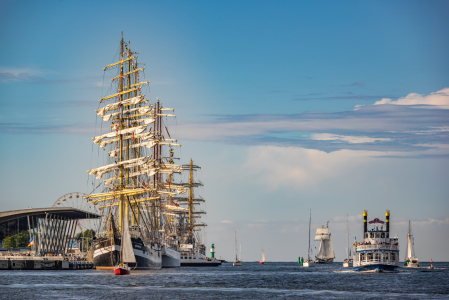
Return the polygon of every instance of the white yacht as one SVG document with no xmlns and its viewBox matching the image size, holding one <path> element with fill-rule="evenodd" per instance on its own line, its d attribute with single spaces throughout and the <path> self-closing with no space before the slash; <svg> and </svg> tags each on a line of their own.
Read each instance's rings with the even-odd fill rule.
<svg viewBox="0 0 449 300">
<path fill-rule="evenodd" d="M 242 262 L 241 255 L 241 243 L 240 246 L 240 257 L 237 257 L 237 244 L 236 231 L 235 233 L 235 240 L 234 255 L 235 259 L 233 263 L 233 266 L 242 266 L 243 260 Z"/>
<path fill-rule="evenodd" d="M 414 251 L 414 239 L 411 231 L 411 227 L 410 220 L 409 221 L 409 229 L 407 237 L 407 248 L 406 255 L 404 261 L 404 265 L 407 267 L 419 267 L 419 263 Z"/>
<path fill-rule="evenodd" d="M 348 214 L 347 216 L 347 234 L 346 232 L 347 238 L 347 249 L 346 247 L 347 254 L 346 258 L 343 263 L 343 267 L 353 267 L 353 259 L 351 257 L 351 250 L 349 246 L 349 235 L 348 218 Z"/>
<path fill-rule="evenodd" d="M 311 259 L 311 253 L 310 240 L 310 236 L 311 218 L 311 211 L 310 209 L 309 226 L 309 230 L 308 234 L 309 234 L 308 253 L 308 257 L 307 259 L 303 261 L 303 267 L 313 267 L 315 266 L 315 262 Z"/>
</svg>

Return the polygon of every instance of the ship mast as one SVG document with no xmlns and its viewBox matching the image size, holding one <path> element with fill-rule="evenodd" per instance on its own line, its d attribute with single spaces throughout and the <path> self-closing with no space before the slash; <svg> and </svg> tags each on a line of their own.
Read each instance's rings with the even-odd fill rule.
<svg viewBox="0 0 449 300">
<path fill-rule="evenodd" d="M 148 100 L 140 93 L 141 86 L 150 82 L 139 82 L 139 72 L 145 68 L 138 68 L 136 52 L 131 52 L 130 43 L 125 44 L 122 33 L 120 43 L 120 61 L 106 66 L 104 70 L 114 67 L 120 68 L 111 81 L 118 86 L 116 93 L 100 99 L 100 103 L 108 100 L 113 102 L 96 110 L 97 114 L 106 122 L 112 121 L 109 132 L 94 137 L 93 141 L 102 148 L 109 147 L 109 164 L 89 170 L 89 175 L 96 175 L 96 179 L 101 180 L 104 174 L 110 176 L 98 185 L 104 184 L 104 189 L 102 193 L 91 194 L 85 198 L 95 205 L 102 204 L 99 209 L 106 209 L 104 216 L 118 214 L 118 219 L 108 218 L 104 228 L 108 228 L 109 222 L 117 222 L 118 228 L 123 237 L 124 219 L 136 226 L 145 225 L 147 230 L 141 232 L 143 238 L 156 238 L 155 231 L 161 228 L 161 199 L 184 193 L 188 190 L 183 186 L 170 184 L 167 188 L 163 183 L 164 176 L 170 176 L 175 172 L 182 172 L 181 165 L 163 163 L 162 146 L 166 147 L 181 146 L 176 139 L 165 138 L 162 133 L 162 117 L 177 117 L 163 112 L 172 109 L 163 107 L 159 100 L 154 106 L 146 104 Z M 173 209 L 166 206 L 164 210 Z M 153 153 L 150 158 L 149 151 Z"/>
</svg>

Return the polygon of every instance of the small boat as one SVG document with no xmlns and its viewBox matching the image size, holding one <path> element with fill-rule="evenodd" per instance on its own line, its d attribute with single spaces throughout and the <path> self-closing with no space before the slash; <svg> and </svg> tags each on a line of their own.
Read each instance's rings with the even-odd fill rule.
<svg viewBox="0 0 449 300">
<path fill-rule="evenodd" d="M 310 243 L 310 236 L 311 218 L 311 210 L 310 210 L 309 227 L 309 236 L 308 253 L 308 257 L 305 261 L 304 259 L 302 266 L 305 267 L 313 267 L 315 266 L 315 262 L 311 259 L 310 250 L 311 250 Z"/>
<path fill-rule="evenodd" d="M 346 247 L 347 252 L 347 256 L 343 263 L 343 267 L 353 267 L 353 259 L 349 257 L 351 257 L 351 251 L 349 247 L 349 235 L 348 218 L 348 214 L 347 217 L 347 234 L 346 232 L 347 238 L 347 249 Z"/>
<path fill-rule="evenodd" d="M 430 263 L 431 263 L 429 267 L 427 268 L 431 269 L 435 269 L 435 267 L 433 265 L 433 260 L 431 259 Z"/>
<path fill-rule="evenodd" d="M 240 246 L 240 257 L 237 257 L 237 244 L 236 231 L 235 234 L 235 240 L 234 255 L 235 259 L 233 263 L 233 266 L 242 266 L 243 261 L 241 259 L 241 243 Z"/>
<path fill-rule="evenodd" d="M 129 231 L 129 226 L 128 221 L 127 214 L 124 214 L 124 217 L 122 229 L 122 237 L 121 241 L 122 241 L 121 253 L 120 258 L 121 256 L 121 263 L 114 267 L 114 275 L 130 275 L 130 270 L 127 264 L 130 263 L 136 263 L 136 261 L 133 249 L 130 232 Z"/>
<path fill-rule="evenodd" d="M 265 255 L 263 249 L 262 250 L 262 258 L 260 262 L 258 263 L 260 264 L 264 264 L 264 263 L 266 260 Z"/>
<path fill-rule="evenodd" d="M 114 269 L 114 275 L 130 275 L 130 270 L 127 264 L 118 264 Z"/>
<path fill-rule="evenodd" d="M 407 248 L 406 255 L 404 261 L 404 266 L 409 267 L 419 267 L 419 264 L 418 259 L 415 255 L 414 248 L 414 239 L 411 231 L 411 227 L 410 220 L 409 221 L 409 228 L 407 238 Z"/>
<path fill-rule="evenodd" d="M 354 242 L 353 269 L 355 271 L 382 272 L 396 272 L 399 265 L 399 245 L 397 236 L 391 238 L 389 224 L 390 218 L 390 211 L 386 210 L 386 220 L 385 222 L 376 218 L 368 223 L 375 225 L 368 231 L 367 210 L 363 211 L 364 223 L 364 240 L 360 243 Z M 380 227 L 376 224 L 382 224 Z"/>
</svg>

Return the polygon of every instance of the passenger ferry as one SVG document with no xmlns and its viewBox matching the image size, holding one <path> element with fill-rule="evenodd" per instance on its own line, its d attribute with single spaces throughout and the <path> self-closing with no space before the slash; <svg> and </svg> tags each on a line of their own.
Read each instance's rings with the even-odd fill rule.
<svg viewBox="0 0 449 300">
<path fill-rule="evenodd" d="M 399 249 L 398 236 L 390 237 L 389 219 L 390 215 L 389 209 L 386 212 L 386 222 L 382 221 L 377 218 L 369 222 L 373 227 L 368 231 L 367 211 L 363 211 L 364 221 L 364 240 L 360 243 L 354 242 L 353 269 L 355 271 L 393 272 L 399 267 Z"/>
</svg>

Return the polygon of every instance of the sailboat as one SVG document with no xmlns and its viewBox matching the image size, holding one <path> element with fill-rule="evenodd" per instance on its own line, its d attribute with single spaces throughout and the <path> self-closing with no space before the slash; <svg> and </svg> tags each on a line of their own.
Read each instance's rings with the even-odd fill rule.
<svg viewBox="0 0 449 300">
<path fill-rule="evenodd" d="M 260 264 L 264 264 L 265 260 L 266 262 L 265 254 L 262 248 L 262 257 L 260 262 L 258 263 Z"/>
<path fill-rule="evenodd" d="M 136 263 L 135 255 L 134 255 L 128 223 L 128 219 L 126 214 L 125 214 L 122 227 L 123 229 L 121 242 L 122 242 L 120 261 L 121 259 L 121 263 L 116 266 L 114 270 L 114 275 L 130 275 L 130 270 L 127 263 Z"/>
<path fill-rule="evenodd" d="M 128 264 L 128 268 L 145 269 L 160 269 L 162 265 L 162 250 L 168 246 L 174 251 L 169 251 L 179 263 L 178 240 L 171 235 L 173 226 L 170 216 L 180 209 L 173 200 L 174 196 L 187 192 L 186 188 L 172 183 L 173 173 L 182 172 L 182 167 L 175 164 L 171 156 L 174 148 L 181 146 L 171 137 L 164 119 L 177 116 L 167 113 L 174 110 L 170 108 L 165 108 L 158 99 L 155 104 L 150 104 L 141 90 L 149 81 L 141 82 L 139 76 L 144 69 L 137 61 L 137 52 L 132 52 L 130 44 L 123 41 L 123 32 L 120 44 L 119 61 L 104 67 L 105 72 L 112 72 L 111 87 L 114 93 L 99 100 L 101 107 L 95 111 L 106 126 L 101 127 L 106 130 L 93 138 L 93 142 L 106 152 L 100 160 L 106 164 L 87 171 L 99 181 L 93 191 L 85 199 L 96 205 L 103 211 L 103 224 L 92 244 L 93 262 L 96 269 L 115 269 L 116 265 Z M 127 250 L 135 256 L 135 262 L 126 260 Z"/>
<path fill-rule="evenodd" d="M 418 259 L 415 255 L 414 248 L 414 239 L 411 231 L 411 227 L 410 220 L 409 221 L 409 228 L 407 236 L 407 246 L 406 255 L 404 261 L 404 265 L 407 267 L 419 267 L 419 264 Z"/>
<path fill-rule="evenodd" d="M 235 259 L 233 263 L 233 266 L 242 266 L 243 261 L 241 259 L 241 243 L 240 246 L 240 257 L 237 256 L 237 244 L 236 231 L 235 234 L 235 240 L 234 255 Z"/>
<path fill-rule="evenodd" d="M 303 267 L 313 267 L 315 266 L 315 262 L 311 259 L 311 249 L 310 242 L 311 218 L 311 210 L 310 210 L 309 227 L 308 236 L 309 234 L 308 251 L 308 257 L 307 259 L 303 261 Z"/>
<path fill-rule="evenodd" d="M 331 234 L 330 232 L 329 234 L 328 223 L 330 222 L 327 222 L 327 226 L 325 229 L 324 224 L 321 228 L 317 228 L 316 234 L 315 237 L 315 241 L 320 241 L 320 245 L 319 248 L 318 253 L 315 257 L 318 264 L 332 263 L 335 257 L 333 249 Z"/>
<path fill-rule="evenodd" d="M 343 267 L 352 267 L 353 265 L 353 259 L 351 257 L 351 251 L 349 245 L 349 235 L 348 218 L 348 214 L 347 217 L 347 234 L 346 232 L 347 238 L 347 246 L 346 250 L 347 252 L 347 256 L 343 263 Z"/>
</svg>

